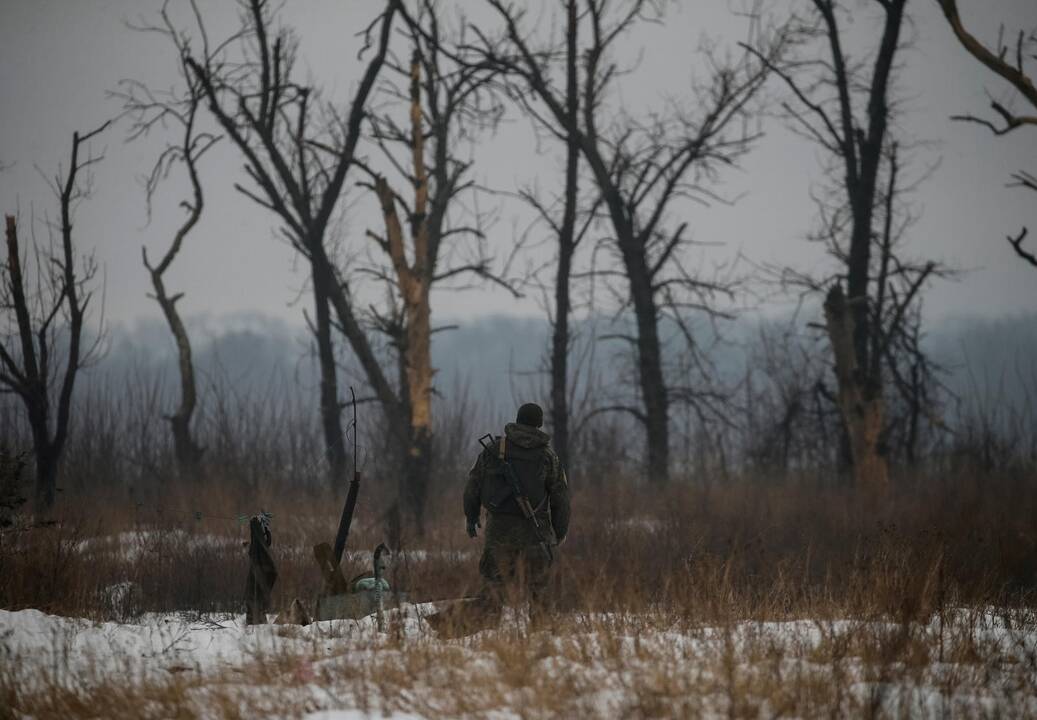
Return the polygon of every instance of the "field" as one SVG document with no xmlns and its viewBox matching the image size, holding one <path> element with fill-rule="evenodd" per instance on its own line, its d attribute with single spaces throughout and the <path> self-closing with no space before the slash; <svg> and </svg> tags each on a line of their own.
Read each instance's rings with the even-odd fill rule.
<svg viewBox="0 0 1037 720">
<path fill-rule="evenodd" d="M 53 526 L 5 532 L 0 560 L 1 704 L 9 717 L 545 717 L 1028 717 L 1037 712 L 1037 606 L 1033 595 L 1037 496 L 1025 476 L 1002 475 L 979 483 L 960 477 L 903 479 L 890 494 L 874 498 L 817 479 L 729 480 L 723 484 L 653 493 L 632 488 L 577 493 L 573 534 L 562 548 L 553 587 L 556 610 L 531 625 L 522 602 L 508 609 L 500 625 L 459 640 L 438 637 L 423 617 L 476 586 L 479 543 L 467 540 L 448 504 L 433 515 L 440 519 L 423 539 L 405 540 L 390 569 L 390 583 L 408 596 L 379 633 L 373 619 L 245 628 L 242 612 L 246 531 L 234 518 L 230 501 L 212 494 L 204 503 L 213 515 L 173 515 L 171 498 L 162 517 L 111 499 Z M 329 497 L 264 498 L 273 512 L 274 554 L 280 571 L 274 609 L 283 609 L 296 597 L 311 608 L 320 580 L 310 547 L 334 533 Z M 368 518 L 351 537 L 346 572 L 365 570 L 382 529 Z"/>
</svg>

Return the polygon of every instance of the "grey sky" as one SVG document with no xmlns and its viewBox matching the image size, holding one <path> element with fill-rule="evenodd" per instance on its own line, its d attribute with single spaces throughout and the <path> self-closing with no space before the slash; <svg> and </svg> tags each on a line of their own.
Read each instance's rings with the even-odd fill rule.
<svg viewBox="0 0 1037 720">
<path fill-rule="evenodd" d="M 1035 309 L 1037 274 L 1014 259 L 1003 237 L 1029 223 L 1037 231 L 1037 204 L 1032 193 L 1003 188 L 1013 170 L 1037 168 L 1037 132 L 1023 130 L 998 139 L 980 127 L 950 122 L 951 113 L 988 111 L 986 91 L 1003 100 L 1013 95 L 954 42 L 934 0 L 909 2 L 918 43 L 905 53 L 901 86 L 909 108 L 902 125 L 906 136 L 935 143 L 919 153 L 914 173 L 939 160 L 940 164 L 915 195 L 921 215 L 908 240 L 913 255 L 936 258 L 968 271 L 959 282 L 938 284 L 926 299 L 930 316 L 993 314 Z M 86 130 L 119 112 L 118 103 L 104 96 L 123 77 L 138 77 L 164 86 L 173 81 L 171 50 L 154 38 L 126 30 L 124 22 L 156 11 L 162 3 L 140 0 L 3 0 L 0 33 L 0 162 L 14 166 L 0 174 L 0 210 L 22 214 L 54 208 L 37 166 L 50 176 L 66 159 L 73 129 Z M 241 163 L 227 145 L 203 160 L 209 207 L 169 275 L 167 285 L 188 293 L 180 308 L 188 314 L 254 311 L 298 321 L 310 298 L 292 304 L 306 280 L 290 249 L 276 237 L 273 217 L 236 193 L 231 186 L 242 179 Z M 824 267 L 820 249 L 804 240 L 815 214 L 808 192 L 819 177 L 819 153 L 771 121 L 765 137 L 739 170 L 725 174 L 723 193 L 741 198 L 734 206 L 685 209 L 695 240 L 719 245 L 695 252 L 702 263 L 720 263 L 742 254 L 757 262 L 792 263 L 804 268 Z M 94 174 L 94 196 L 78 210 L 77 237 L 83 251 L 94 247 L 107 275 L 107 316 L 118 323 L 157 314 L 139 256 L 142 243 L 155 253 L 165 246 L 179 217 L 180 184 L 170 183 L 157 197 L 153 221 L 147 224 L 139 176 L 149 170 L 157 143 L 124 144 L 126 125 L 113 127 L 94 147 L 107 155 Z M 716 34 L 724 44 L 740 40 L 745 28 L 725 0 L 675 3 L 662 25 L 646 26 L 628 39 L 631 52 L 645 48 L 637 74 L 625 80 L 622 102 L 629 107 L 654 104 L 663 96 L 690 98 L 688 84 L 696 63 L 695 47 L 704 34 Z M 357 0 L 294 0 L 282 16 L 301 33 L 303 66 L 335 96 L 344 95 L 356 80 L 356 31 L 369 21 L 374 5 Z M 545 191 L 554 188 L 560 177 L 552 155 L 536 155 L 527 121 L 513 112 L 505 128 L 477 148 L 477 176 L 504 191 L 537 178 Z M 1037 27 L 1037 3 L 1032 0 L 960 0 L 966 21 L 984 41 L 993 42 L 1002 19 L 1009 29 Z M 498 289 L 485 287 L 463 292 L 440 292 L 433 302 L 437 318 L 468 317 L 496 312 L 539 314 L 534 298 L 517 301 Z M 373 198 L 356 189 L 342 242 L 354 253 L 364 245 L 364 228 L 376 226 Z M 488 246 L 491 254 L 504 257 L 525 214 L 505 200 Z M 234 24 L 231 2 L 202 2 L 216 34 Z"/>
</svg>

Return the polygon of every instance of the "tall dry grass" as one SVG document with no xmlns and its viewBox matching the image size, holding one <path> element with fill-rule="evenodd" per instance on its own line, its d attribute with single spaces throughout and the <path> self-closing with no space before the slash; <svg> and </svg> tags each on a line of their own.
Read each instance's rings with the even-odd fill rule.
<svg viewBox="0 0 1037 720">
<path fill-rule="evenodd" d="M 613 482 L 605 489 L 574 488 L 572 531 L 558 555 L 553 594 L 561 608 L 594 611 L 659 609 L 697 621 L 805 616 L 924 618 L 939 604 L 1024 605 L 1033 601 L 1037 578 L 1037 487 L 1027 475 L 1004 474 L 980 479 L 974 476 L 901 478 L 886 495 L 867 495 L 819 478 L 744 478 L 702 487 L 676 487 L 662 490 Z M 324 492 L 234 496 L 210 486 L 168 493 L 153 505 L 141 505 L 128 495 L 68 497 L 56 525 L 4 532 L 0 545 L 0 608 L 36 607 L 56 613 L 99 617 L 168 610 L 237 611 L 241 607 L 247 563 L 244 545 L 248 528 L 235 518 L 243 507 L 273 511 L 273 552 L 280 574 L 274 593 L 275 604 L 286 605 L 295 597 L 310 601 L 319 590 L 320 576 L 312 555 L 312 545 L 333 539 L 340 498 Z M 391 571 L 393 584 L 416 600 L 457 597 L 476 587 L 479 543 L 465 537 L 458 495 L 440 497 L 432 507 L 428 533 L 423 539 L 403 532 L 403 546 Z M 362 495 L 345 563 L 347 573 L 366 571 L 370 551 L 386 534 L 375 504 Z M 133 601 L 119 609 L 105 606 L 113 585 L 133 583 Z"/>
</svg>

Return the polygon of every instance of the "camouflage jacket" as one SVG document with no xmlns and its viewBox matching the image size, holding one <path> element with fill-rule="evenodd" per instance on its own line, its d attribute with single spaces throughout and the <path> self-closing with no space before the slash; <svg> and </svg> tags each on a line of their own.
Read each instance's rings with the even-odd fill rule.
<svg viewBox="0 0 1037 720">
<path fill-rule="evenodd" d="M 506 442 L 526 452 L 538 449 L 542 450 L 542 467 L 543 488 L 534 488 L 529 493 L 530 497 L 541 496 L 546 500 L 541 510 L 549 521 L 559 542 L 565 537 L 569 529 L 570 511 L 570 501 L 566 475 L 558 457 L 549 445 L 549 436 L 539 429 L 510 422 L 505 428 Z M 488 481 L 491 473 L 495 472 L 498 465 L 496 449 L 491 448 L 480 453 L 470 471 L 463 498 L 464 513 L 469 521 L 478 521 L 483 507 L 484 483 Z M 499 439 L 495 437 L 495 447 Z"/>
</svg>

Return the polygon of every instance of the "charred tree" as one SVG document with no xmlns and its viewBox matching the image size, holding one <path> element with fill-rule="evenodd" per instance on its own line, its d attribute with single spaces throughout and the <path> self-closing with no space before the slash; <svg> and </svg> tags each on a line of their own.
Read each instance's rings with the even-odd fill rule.
<svg viewBox="0 0 1037 720">
<path fill-rule="evenodd" d="M 90 132 L 74 133 L 68 171 L 55 177 L 54 189 L 58 199 L 60 240 L 58 248 L 34 246 L 32 253 L 36 266 L 34 272 L 26 273 L 26 252 L 21 248 L 16 218 L 6 215 L 6 260 L 0 294 L 0 316 L 6 326 L 0 339 L 0 389 L 18 396 L 24 405 L 32 435 L 36 477 L 36 505 L 42 512 L 51 509 L 55 502 L 59 463 L 68 433 L 73 393 L 78 374 L 95 354 L 100 345 L 102 332 L 91 346 L 84 346 L 84 323 L 93 293 L 89 288 L 96 274 L 96 265 L 91 258 L 77 264 L 77 249 L 73 234 L 74 205 L 89 194 L 81 174 L 103 158 L 85 153 L 84 144 L 107 128 L 107 122 Z"/>
<path fill-rule="evenodd" d="M 391 61 L 386 65 L 402 82 L 387 81 L 381 90 L 385 96 L 407 103 L 407 123 L 399 123 L 389 114 L 370 116 L 370 136 L 408 189 L 399 193 L 385 175 L 365 166 L 372 182 L 366 184 L 377 197 L 383 221 L 384 233 L 367 233 L 388 259 L 389 269 L 373 271 L 388 284 L 389 296 L 397 307 L 375 317 L 376 326 L 387 335 L 398 356 L 400 424 L 396 431 L 404 450 L 403 471 L 400 475 L 399 499 L 421 533 L 432 468 L 433 434 L 432 400 L 434 372 L 431 353 L 432 324 L 430 294 L 435 284 L 464 274 L 496 283 L 519 295 L 508 281 L 493 272 L 483 248 L 485 239 L 481 217 L 467 218 L 462 206 L 463 195 L 476 192 L 469 171 L 472 163 L 461 158 L 461 149 L 469 146 L 476 131 L 493 126 L 502 112 L 491 88 L 496 71 L 490 66 L 462 66 L 453 59 L 455 48 L 445 36 L 435 4 L 423 1 L 415 14 L 402 12 L 413 51 L 406 67 Z"/>
</svg>

